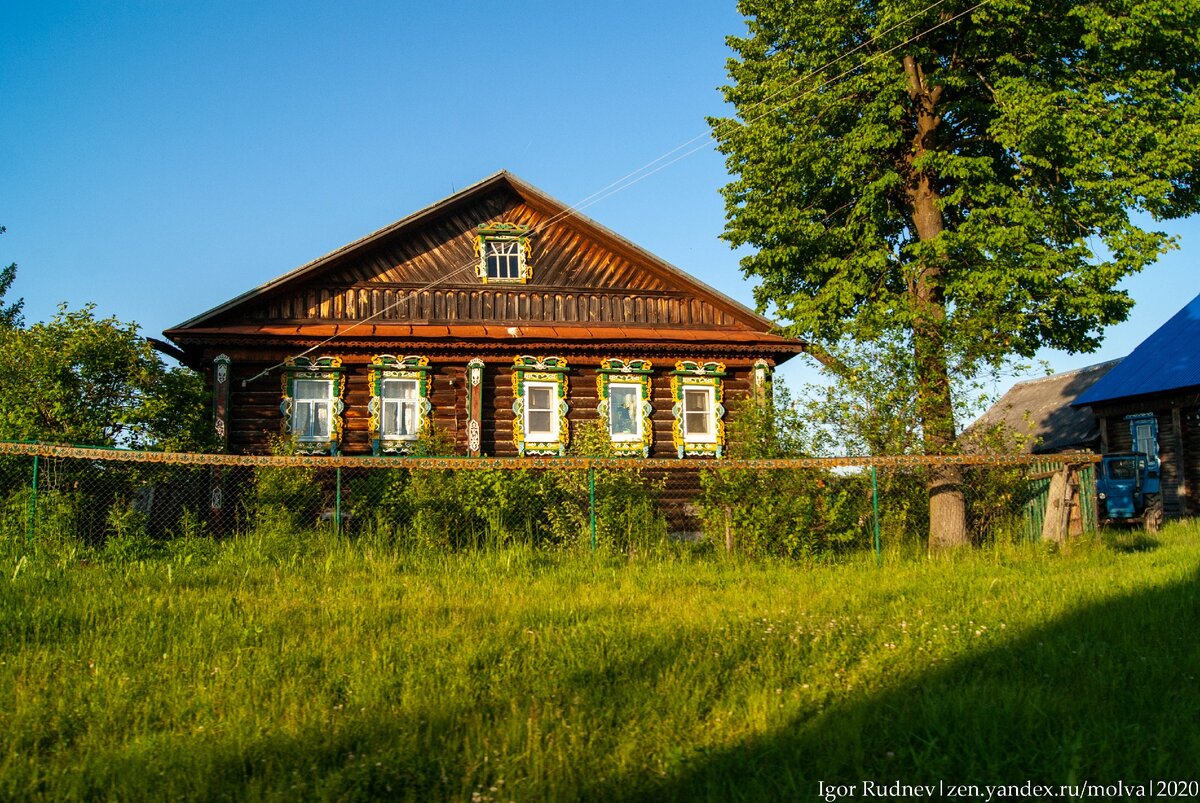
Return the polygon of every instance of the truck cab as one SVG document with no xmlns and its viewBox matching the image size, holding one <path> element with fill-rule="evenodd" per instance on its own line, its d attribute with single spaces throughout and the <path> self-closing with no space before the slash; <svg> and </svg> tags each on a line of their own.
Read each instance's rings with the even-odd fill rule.
<svg viewBox="0 0 1200 803">
<path fill-rule="evenodd" d="M 1105 454 L 1097 471 L 1097 486 L 1101 518 L 1113 520 L 1130 520 L 1139 517 L 1144 508 L 1144 499 L 1147 492 L 1148 468 L 1147 454 L 1136 452 Z"/>
</svg>

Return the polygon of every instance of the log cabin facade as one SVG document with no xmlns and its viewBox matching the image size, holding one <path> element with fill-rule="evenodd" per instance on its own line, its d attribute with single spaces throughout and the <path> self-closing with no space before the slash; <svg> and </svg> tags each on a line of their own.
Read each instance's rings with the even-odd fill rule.
<svg viewBox="0 0 1200 803">
<path fill-rule="evenodd" d="M 1175 517 L 1200 514 L 1200 296 L 1197 296 L 1073 402 L 1073 406 L 1090 408 L 1097 420 L 1102 453 L 1133 451 L 1152 453 L 1159 457 L 1161 474 L 1160 481 L 1164 514 Z"/>
<path fill-rule="evenodd" d="M 565 455 L 579 426 L 595 421 L 617 455 L 651 457 L 720 457 L 727 451 L 726 428 L 736 400 L 763 391 L 776 365 L 807 349 L 806 343 L 781 336 L 771 322 L 506 172 L 502 172 L 166 331 L 184 363 L 203 372 L 213 395 L 214 430 L 224 450 L 236 453 L 268 453 L 276 436 L 290 437 L 303 454 L 411 454 L 425 435 L 436 430 L 452 442 L 456 454 L 496 456 Z"/>
</svg>

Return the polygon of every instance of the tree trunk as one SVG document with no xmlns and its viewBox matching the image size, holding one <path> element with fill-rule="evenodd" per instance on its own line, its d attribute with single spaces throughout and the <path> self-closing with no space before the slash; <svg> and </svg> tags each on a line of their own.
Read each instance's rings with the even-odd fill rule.
<svg viewBox="0 0 1200 803">
<path fill-rule="evenodd" d="M 947 454 L 955 450 L 956 439 L 951 388 L 944 336 L 946 320 L 942 265 L 939 258 L 924 257 L 915 267 L 908 286 L 915 313 L 913 327 L 914 363 L 917 374 L 917 410 L 923 434 L 924 453 L 932 455 Z M 920 242 L 934 241 L 944 231 L 944 220 L 939 204 L 938 189 L 933 177 L 919 166 L 918 160 L 934 146 L 934 136 L 940 121 L 936 108 L 944 87 L 926 85 L 923 69 L 908 55 L 903 62 L 915 116 L 915 131 L 909 156 L 910 172 L 906 190 L 913 227 Z M 930 466 L 927 483 L 930 521 L 929 548 L 935 550 L 969 544 L 961 467 L 954 465 Z"/>
</svg>

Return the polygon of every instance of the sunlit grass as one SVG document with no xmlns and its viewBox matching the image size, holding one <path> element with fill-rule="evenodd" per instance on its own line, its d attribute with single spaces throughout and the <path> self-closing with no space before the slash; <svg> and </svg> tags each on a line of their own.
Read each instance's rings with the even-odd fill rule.
<svg viewBox="0 0 1200 803">
<path fill-rule="evenodd" d="M 670 552 L 644 560 L 520 549 L 450 554 L 416 554 L 324 534 L 251 536 L 224 543 L 188 539 L 138 559 L 138 549 L 96 554 L 62 545 L 7 543 L 0 570 L 0 798 L 201 799 L 775 799 L 816 794 L 817 781 L 904 780 L 1008 783 L 1192 777 L 1200 763 L 1200 646 L 1200 527 L 1176 524 L 1152 542 L 1124 534 L 1054 552 L 1040 546 L 997 547 L 939 560 L 853 558 L 832 566 L 750 563 Z"/>
</svg>

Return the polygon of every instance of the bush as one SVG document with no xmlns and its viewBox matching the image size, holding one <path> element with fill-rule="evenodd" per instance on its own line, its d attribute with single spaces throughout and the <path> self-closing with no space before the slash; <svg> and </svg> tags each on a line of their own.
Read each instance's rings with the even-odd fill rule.
<svg viewBox="0 0 1200 803">
<path fill-rule="evenodd" d="M 318 481 L 317 469 L 309 466 L 261 467 L 256 467 L 248 501 L 250 518 L 258 528 L 292 531 L 312 528 L 316 523 L 323 507 L 325 495 Z M 294 440 L 279 438 L 272 441 L 272 453 L 279 455 L 294 455 L 296 451 Z"/>
</svg>

